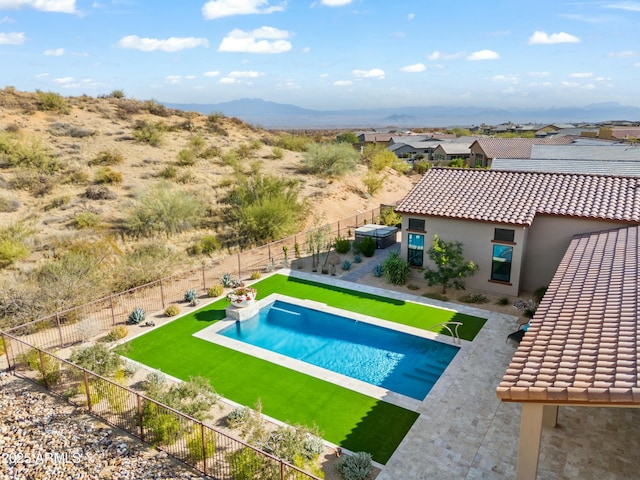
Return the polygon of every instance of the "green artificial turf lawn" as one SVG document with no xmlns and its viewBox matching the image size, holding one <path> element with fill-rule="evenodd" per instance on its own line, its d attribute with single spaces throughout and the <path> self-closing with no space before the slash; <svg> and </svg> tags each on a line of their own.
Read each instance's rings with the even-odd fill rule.
<svg viewBox="0 0 640 480">
<path fill-rule="evenodd" d="M 194 337 L 192 334 L 225 317 L 226 299 L 222 299 L 132 340 L 120 351 L 126 356 L 175 377 L 186 380 L 193 376 L 202 376 L 209 379 L 219 394 L 240 404 L 252 407 L 257 400 L 261 400 L 264 414 L 291 424 L 313 425 L 317 424 L 324 438 L 349 450 L 370 452 L 375 461 L 386 463 L 417 418 L 416 413 L 301 373 Z M 422 328 L 451 319 L 453 313 L 417 305 L 421 310 L 415 310 L 411 304 L 300 280 L 280 275 L 274 275 L 255 284 L 259 297 L 279 293 L 301 298 L 308 298 L 341 308 L 395 321 L 395 317 L 401 317 L 401 322 Z M 469 329 L 474 335 L 482 325 Z M 483 320 L 469 317 L 469 323 Z M 417 318 L 428 314 L 430 319 Z"/>
</svg>

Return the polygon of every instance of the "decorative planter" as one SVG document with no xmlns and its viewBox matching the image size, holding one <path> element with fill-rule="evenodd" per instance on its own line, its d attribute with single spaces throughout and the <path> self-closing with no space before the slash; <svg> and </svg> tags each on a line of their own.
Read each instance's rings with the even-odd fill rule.
<svg viewBox="0 0 640 480">
<path fill-rule="evenodd" d="M 255 300 L 257 293 L 255 289 L 251 287 L 240 287 L 227 294 L 227 299 L 233 307 L 240 308 L 246 307 L 252 304 Z"/>
</svg>

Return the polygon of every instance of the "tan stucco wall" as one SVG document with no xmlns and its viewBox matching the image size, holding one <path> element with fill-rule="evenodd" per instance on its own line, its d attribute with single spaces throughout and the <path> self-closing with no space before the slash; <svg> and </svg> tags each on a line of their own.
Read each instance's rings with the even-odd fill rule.
<svg viewBox="0 0 640 480">
<path fill-rule="evenodd" d="M 541 215 L 537 215 L 529 231 L 523 267 L 524 274 L 522 278 L 521 287 L 523 291 L 533 291 L 538 288 L 549 284 L 573 236 L 577 234 L 594 232 L 613 229 L 628 226 L 628 223 L 603 221 Z"/>
<path fill-rule="evenodd" d="M 479 271 L 472 277 L 468 277 L 465 282 L 467 288 L 508 296 L 517 296 L 519 291 L 522 257 L 524 251 L 526 230 L 522 227 L 518 227 L 500 224 L 429 217 L 412 216 L 411 218 L 424 218 L 426 222 L 424 265 L 433 265 L 427 254 L 433 240 L 433 235 L 437 234 L 443 241 L 460 241 L 463 245 L 463 253 L 465 260 L 474 262 L 479 265 Z M 513 229 L 515 233 L 510 285 L 490 281 L 492 261 L 494 228 L 502 228 Z M 403 214 L 401 255 L 403 259 L 407 261 L 407 229 L 409 216 Z M 412 231 L 411 233 L 421 233 Z"/>
</svg>

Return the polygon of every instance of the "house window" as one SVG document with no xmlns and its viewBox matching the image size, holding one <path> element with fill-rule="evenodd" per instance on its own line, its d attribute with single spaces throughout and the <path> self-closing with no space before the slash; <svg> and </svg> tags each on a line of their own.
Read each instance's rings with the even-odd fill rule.
<svg viewBox="0 0 640 480">
<path fill-rule="evenodd" d="M 491 276 L 491 280 L 506 282 L 510 282 L 511 267 L 512 261 L 513 247 L 506 245 L 496 245 L 493 245 L 492 267 Z"/>
<path fill-rule="evenodd" d="M 413 266 L 423 266 L 424 256 L 424 235 L 418 234 L 408 233 L 408 263 Z"/>
<path fill-rule="evenodd" d="M 515 231 L 511 229 L 507 229 L 495 228 L 494 235 L 494 241 L 514 243 L 514 235 Z"/>
<path fill-rule="evenodd" d="M 425 221 L 426 220 L 422 219 L 409 218 L 408 229 L 409 230 L 421 231 L 425 231 Z"/>
</svg>

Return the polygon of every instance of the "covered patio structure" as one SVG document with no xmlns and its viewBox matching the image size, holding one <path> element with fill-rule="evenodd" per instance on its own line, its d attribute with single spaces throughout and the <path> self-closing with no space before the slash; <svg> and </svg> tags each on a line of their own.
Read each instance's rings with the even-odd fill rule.
<svg viewBox="0 0 640 480">
<path fill-rule="evenodd" d="M 640 226 L 633 226 L 575 236 L 566 252 L 546 293 L 497 390 L 498 397 L 504 402 L 522 402 L 522 410 L 516 476 L 517 480 L 536 480 L 543 428 L 556 426 L 559 406 L 640 408 L 639 354 L 640 350 L 640 312 L 638 306 L 640 287 Z M 638 459 L 640 453 L 630 448 L 629 457 Z"/>
</svg>

